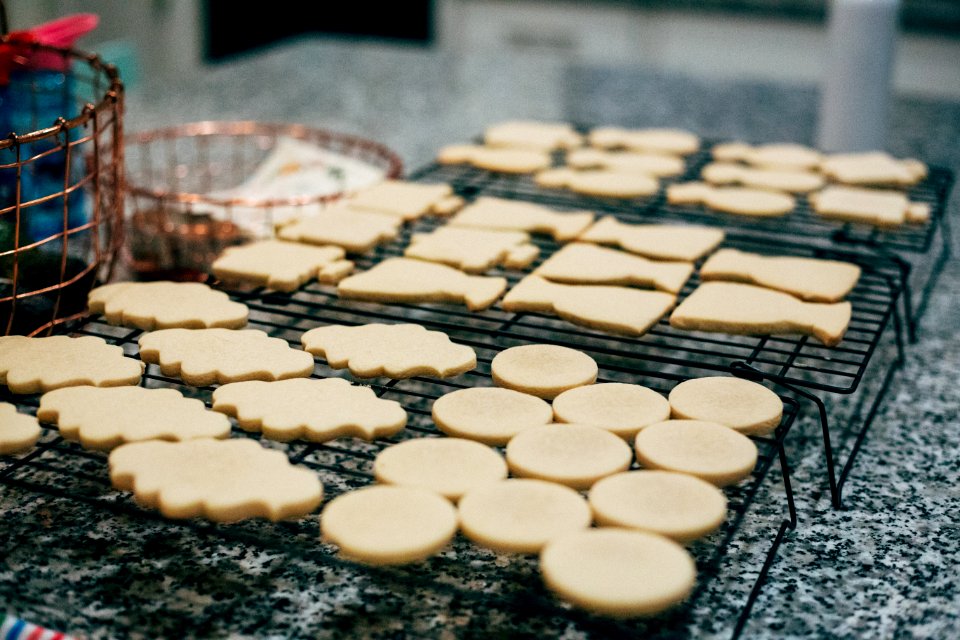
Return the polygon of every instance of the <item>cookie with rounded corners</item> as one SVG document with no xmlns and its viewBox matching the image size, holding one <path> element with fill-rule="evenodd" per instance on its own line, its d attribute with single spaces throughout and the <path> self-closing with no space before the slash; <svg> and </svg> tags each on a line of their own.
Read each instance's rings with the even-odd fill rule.
<svg viewBox="0 0 960 640">
<path fill-rule="evenodd" d="M 643 173 L 630 173 L 607 169 L 592 169 L 576 170 L 564 167 L 542 171 L 536 175 L 535 180 L 538 185 L 549 188 L 566 188 L 576 193 L 590 196 L 629 199 L 653 195 L 659 190 L 659 183 L 655 176 Z"/>
<path fill-rule="evenodd" d="M 522 148 L 464 145 L 452 145 L 442 148 L 438 154 L 437 161 L 442 164 L 469 164 L 477 168 L 495 172 L 514 174 L 527 174 L 549 167 L 552 161 L 549 153 L 541 150 Z"/>
<path fill-rule="evenodd" d="M 566 165 L 576 169 L 593 169 L 597 168 L 615 171 L 621 173 L 633 173 L 649 175 L 657 177 L 669 177 L 681 174 L 685 168 L 684 160 L 673 155 L 624 151 L 606 151 L 594 148 L 575 149 L 566 154 Z"/>
<path fill-rule="evenodd" d="M 0 336 L 0 384 L 5 384 L 12 394 L 31 394 L 44 392 L 63 387 L 85 385 L 109 387 L 138 384 L 145 365 L 133 358 L 126 357 L 121 346 L 109 345 L 100 337 L 90 336 L 72 337 L 59 335 L 47 337 Z"/>
<path fill-rule="evenodd" d="M 404 220 L 414 220 L 434 212 L 435 208 L 446 206 L 450 197 L 454 195 L 451 185 L 441 183 L 435 184 L 419 183 L 401 180 L 386 180 L 356 192 L 344 201 L 348 207 L 398 216 Z"/>
<path fill-rule="evenodd" d="M 578 147 L 583 144 L 583 137 L 568 123 L 522 120 L 500 122 L 490 126 L 484 131 L 484 143 L 489 146 L 500 147 L 522 148 L 548 151 Z"/>
<path fill-rule="evenodd" d="M 906 222 L 921 223 L 929 219 L 930 213 L 930 204 L 920 202 L 911 202 L 903 192 L 887 189 L 873 189 L 836 185 L 832 185 L 818 192 L 812 193 L 807 197 L 816 214 L 823 218 L 849 222 L 859 222 L 886 228 L 898 227 Z"/>
<path fill-rule="evenodd" d="M 19 413 L 15 405 L 0 401 L 0 455 L 7 455 L 25 451 L 35 446 L 41 434 L 41 430 L 37 418 L 31 415 Z"/>
<path fill-rule="evenodd" d="M 678 419 L 661 422 L 641 429 L 634 442 L 638 462 L 645 468 L 671 471 L 693 475 L 720 487 L 737 483 L 751 474 L 757 462 L 757 447 L 747 436 L 716 422 Z"/>
<path fill-rule="evenodd" d="M 783 402 L 774 392 L 760 384 L 735 377 L 713 376 L 684 381 L 672 389 L 669 396 L 672 418 L 689 419 L 717 422 L 747 435 L 763 436 L 772 433 L 781 422 L 783 411 Z"/>
<path fill-rule="evenodd" d="M 671 224 L 635 224 L 623 223 L 613 216 L 605 216 L 583 232 L 577 239 L 581 242 L 587 242 L 617 246 L 627 251 L 653 259 L 693 262 L 712 252 L 721 244 L 725 237 L 723 229 L 702 226 Z"/>
<path fill-rule="evenodd" d="M 529 344 L 509 348 L 502 351 L 493 358 L 490 366 L 492 378 L 497 385 L 549 400 L 571 388 L 593 384 L 596 380 L 599 370 L 596 361 L 588 355 L 580 351 L 566 347 L 547 344 Z"/>
<path fill-rule="evenodd" d="M 253 518 L 264 518 L 275 521 L 304 516 L 319 506 L 323 493 L 322 485 L 314 473 L 305 468 L 292 465 L 283 452 L 264 448 L 256 440 L 244 439 L 200 439 L 172 442 L 155 440 L 125 444 L 113 450 L 109 457 L 110 478 L 115 488 L 132 492 L 137 503 L 147 508 L 159 510 L 166 518 L 179 519 L 199 517 L 218 522 L 232 522 Z"/>
<path fill-rule="evenodd" d="M 484 196 L 477 199 L 465 207 L 450 220 L 449 224 L 454 226 L 523 231 L 531 233 L 548 234 L 558 241 L 562 242 L 574 239 L 593 223 L 594 215 L 591 211 L 559 211 L 539 204 Z"/>
<path fill-rule="evenodd" d="M 448 265 L 462 270 L 468 273 L 483 273 L 496 266 L 501 265 L 508 268 L 521 269 L 526 267 L 535 260 L 539 253 L 539 249 L 529 242 L 530 238 L 527 232 L 450 226 L 438 227 L 429 233 L 415 233 L 404 252 L 404 256 Z"/>
<path fill-rule="evenodd" d="M 605 383 L 579 387 L 563 392 L 555 398 L 552 407 L 556 422 L 584 424 L 599 427 L 611 432 L 625 439 L 631 439 L 645 426 L 668 419 L 670 415 L 670 405 L 666 398 L 655 391 L 640 385 L 621 383 Z"/>
<path fill-rule="evenodd" d="M 781 191 L 792 193 L 807 193 L 822 188 L 826 182 L 822 174 L 802 170 L 778 168 L 759 168 L 746 166 L 734 163 L 714 162 L 706 165 L 701 172 L 701 177 L 708 183 L 712 185 L 741 185 L 745 187 Z"/>
<path fill-rule="evenodd" d="M 823 154 L 816 150 L 802 145 L 791 143 L 773 143 L 757 145 L 752 145 L 740 142 L 716 144 L 711 150 L 713 158 L 720 161 L 738 161 L 759 167 L 782 168 L 796 170 L 816 170 L 823 159 Z"/>
<path fill-rule="evenodd" d="M 710 209 L 732 214 L 759 217 L 776 217 L 785 215 L 794 210 L 796 203 L 794 197 L 786 193 L 764 189 L 730 186 L 713 186 L 699 182 L 671 184 L 667 189 L 667 202 L 674 205 L 683 204 L 703 205 Z"/>
<path fill-rule="evenodd" d="M 629 129 L 608 126 L 595 128 L 589 132 L 589 142 L 592 146 L 604 149 L 617 149 L 622 148 L 634 151 L 685 156 L 697 151 L 701 145 L 699 137 L 688 131 L 672 128 L 659 128 Z"/>
<path fill-rule="evenodd" d="M 366 378 L 385 376 L 393 378 L 407 378 L 419 375 L 428 375 L 441 378 L 452 377 L 473 369 L 476 365 L 476 354 L 471 347 L 453 343 L 444 332 L 430 331 L 419 324 L 374 324 L 356 326 L 332 325 L 315 328 L 303 334 L 301 340 L 306 351 L 326 359 L 331 368 L 347 368 L 356 376 Z"/>
<path fill-rule="evenodd" d="M 474 440 L 488 445 L 503 446 L 514 436 L 525 429 L 551 423 L 553 416 L 551 406 L 541 398 L 510 389 L 495 387 L 469 387 L 444 394 L 432 404 L 432 418 L 437 427 L 447 435 Z"/>
<path fill-rule="evenodd" d="M 201 400 L 185 397 L 178 391 L 170 388 L 150 389 L 136 386 L 109 388 L 81 386 L 54 390 L 42 395 L 37 415 L 41 421 L 58 425 L 60 433 L 67 440 L 79 441 L 85 449 L 108 451 L 124 443 L 151 440 L 181 441 L 197 438 L 227 438 L 230 432 L 230 422 L 224 415 L 208 411 Z"/>
<path fill-rule="evenodd" d="M 323 283 L 335 283 L 352 271 L 354 263 L 343 259 L 345 252 L 341 247 L 327 246 L 315 246 L 281 240 L 264 240 L 228 248 L 212 263 L 212 271 L 220 279 L 229 282 L 243 282 L 290 293 L 314 278 Z"/>
<path fill-rule="evenodd" d="M 833 154 L 826 156 L 820 164 L 821 171 L 832 180 L 849 185 L 872 186 L 895 186 L 906 187 L 914 185 L 926 177 L 929 168 L 923 163 L 914 159 L 898 159 L 884 152 L 872 151 L 873 152 Z"/>
<path fill-rule="evenodd" d="M 249 311 L 246 305 L 230 300 L 226 293 L 217 291 L 202 283 L 159 281 L 155 282 L 125 282 L 103 285 L 92 290 L 88 297 L 88 306 L 91 313 L 102 314 L 109 324 L 129 326 L 149 331 L 157 329 L 182 327 L 187 328 L 239 328 L 246 325 Z"/>
<path fill-rule="evenodd" d="M 215 390 L 212 397 L 214 410 L 235 418 L 243 430 L 262 433 L 265 438 L 278 441 L 305 440 L 313 442 L 324 442 L 342 437 L 356 437 L 369 440 L 391 436 L 402 430 L 407 422 L 407 414 L 398 402 L 379 398 L 370 387 L 352 385 L 346 380 L 338 378 L 321 379 L 297 378 L 280 381 L 247 381 L 226 384 Z"/>
<path fill-rule="evenodd" d="M 533 273 L 551 281 L 567 284 L 595 284 L 649 287 L 675 294 L 679 292 L 692 274 L 694 264 L 687 262 L 653 261 L 643 257 L 590 243 L 575 242 L 564 246 L 544 261 Z"/>
<path fill-rule="evenodd" d="M 393 240 L 398 234 L 403 222 L 402 218 L 389 214 L 355 209 L 344 203 L 336 203 L 312 216 L 295 220 L 279 229 L 277 236 L 283 240 L 320 245 L 335 245 L 353 253 L 366 253 L 376 246 Z"/>
</svg>

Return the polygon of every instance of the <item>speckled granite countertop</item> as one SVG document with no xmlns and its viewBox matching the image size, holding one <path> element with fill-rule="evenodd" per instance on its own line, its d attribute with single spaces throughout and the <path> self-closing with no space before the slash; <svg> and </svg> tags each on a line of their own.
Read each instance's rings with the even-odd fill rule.
<svg viewBox="0 0 960 640">
<path fill-rule="evenodd" d="M 0 608 L 40 623 L 92 637 L 227 636 L 278 637 L 530 635 L 603 636 L 604 630 L 472 598 L 439 594 L 425 586 L 393 590 L 374 576 L 320 561 L 309 553 L 289 554 L 230 543 L 190 528 L 121 516 L 71 501 L 0 485 Z M 212 69 L 187 82 L 154 84 L 128 96 L 128 131 L 200 119 L 245 118 L 300 122 L 371 136 L 397 149 L 411 168 L 430 160 L 436 147 L 477 133 L 487 123 L 514 116 L 616 124 L 689 127 L 711 137 L 809 142 L 814 138 L 816 94 L 813 89 L 693 81 L 638 69 L 569 66 L 553 58 L 456 58 L 416 48 L 301 41 Z M 745 631 L 747 637 L 960 637 L 960 588 L 956 566 L 960 558 L 958 475 L 960 471 L 960 343 L 955 336 L 960 315 L 960 265 L 948 264 L 922 326 L 922 342 L 909 348 L 906 364 L 879 413 L 847 485 L 844 510 L 830 510 L 816 424 L 805 417 L 788 438 L 801 523 L 783 545 Z M 691 637 L 727 637 L 782 512 L 782 487 L 773 473 L 724 565 L 726 578 L 707 591 L 686 627 Z M 900 100 L 894 109 L 890 151 L 960 169 L 960 105 Z M 476 584 L 475 592 L 498 589 L 497 584 Z M 310 535 L 293 527 L 290 536 Z"/>
</svg>

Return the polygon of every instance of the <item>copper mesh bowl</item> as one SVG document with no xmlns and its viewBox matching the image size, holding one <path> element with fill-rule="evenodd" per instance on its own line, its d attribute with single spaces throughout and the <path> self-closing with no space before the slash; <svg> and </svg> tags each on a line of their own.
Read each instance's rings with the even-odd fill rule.
<svg viewBox="0 0 960 640">
<path fill-rule="evenodd" d="M 272 233 L 273 212 L 334 201 L 342 196 L 343 192 L 270 199 L 252 199 L 211 195 L 231 189 L 243 183 L 264 160 L 282 137 L 303 141 L 383 170 L 386 178 L 399 178 L 402 173 L 402 160 L 383 144 L 362 138 L 295 124 L 272 124 L 249 121 L 229 122 L 210 121 L 139 133 L 128 137 L 126 147 L 127 238 L 125 254 L 128 267 L 141 279 L 204 280 L 214 259 L 225 247 Z"/>
</svg>

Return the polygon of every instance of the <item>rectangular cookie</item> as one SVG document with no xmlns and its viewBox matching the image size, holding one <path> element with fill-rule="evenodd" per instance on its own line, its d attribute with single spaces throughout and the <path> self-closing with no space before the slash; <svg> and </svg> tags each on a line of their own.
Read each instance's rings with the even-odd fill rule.
<svg viewBox="0 0 960 640">
<path fill-rule="evenodd" d="M 814 211 L 821 217 L 848 222 L 858 222 L 872 224 L 881 227 L 896 227 L 908 222 L 924 222 L 929 218 L 930 208 L 928 204 L 910 202 L 905 194 L 899 191 L 891 190 L 841 186 L 829 186 L 821 191 L 810 194 L 808 198 Z"/>
</svg>

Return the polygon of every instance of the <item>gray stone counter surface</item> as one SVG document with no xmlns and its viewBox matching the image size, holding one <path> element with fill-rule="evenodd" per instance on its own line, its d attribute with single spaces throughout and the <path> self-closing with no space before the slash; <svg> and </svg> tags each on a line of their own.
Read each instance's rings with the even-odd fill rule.
<svg viewBox="0 0 960 640">
<path fill-rule="evenodd" d="M 232 542 L 190 528 L 89 507 L 78 501 L 0 484 L 0 611 L 86 637 L 325 637 L 603 636 L 604 626 L 578 625 L 576 616 L 541 616 L 482 597 L 497 584 L 476 583 L 473 597 L 429 589 L 429 566 L 421 582 L 401 588 L 372 574 L 325 561 L 309 552 L 311 541 L 292 525 L 290 545 L 297 553 Z M 512 117 L 634 126 L 678 126 L 715 138 L 811 143 L 814 138 L 817 95 L 814 88 L 690 80 L 641 68 L 583 67 L 549 57 L 458 57 L 415 47 L 305 40 L 273 48 L 202 72 L 196 79 L 148 84 L 128 95 L 127 131 L 205 119 L 253 119 L 298 122 L 372 137 L 399 151 L 410 169 L 429 161 L 440 145 L 466 140 L 489 123 Z M 847 484 L 844 509 L 830 509 L 817 425 L 806 412 L 788 438 L 800 524 L 782 546 L 746 628 L 745 637 L 960 638 L 960 531 L 956 522 L 960 506 L 960 343 L 956 335 L 960 313 L 960 265 L 950 262 L 922 323 L 920 343 L 909 346 L 906 363 L 884 402 Z M 689 637 L 729 637 L 733 619 L 754 580 L 784 503 L 779 474 L 772 473 L 724 563 L 725 578 L 709 589 L 684 625 Z M 898 98 L 893 112 L 889 151 L 960 170 L 960 105 Z M 954 194 L 948 214 L 955 219 L 958 201 Z M 477 550 L 477 561 L 499 561 Z"/>
</svg>

